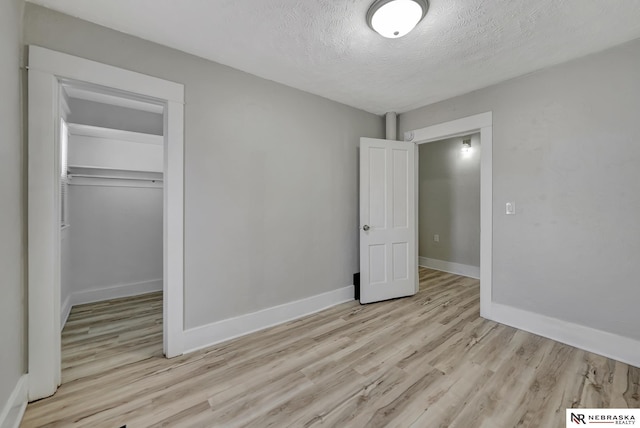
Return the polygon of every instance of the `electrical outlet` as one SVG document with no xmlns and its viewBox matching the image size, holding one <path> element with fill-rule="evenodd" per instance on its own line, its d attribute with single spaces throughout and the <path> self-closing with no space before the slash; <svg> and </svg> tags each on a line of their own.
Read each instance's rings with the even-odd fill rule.
<svg viewBox="0 0 640 428">
<path fill-rule="evenodd" d="M 433 237 L 434 242 L 439 242 L 440 238 L 438 234 L 435 234 Z"/>
</svg>

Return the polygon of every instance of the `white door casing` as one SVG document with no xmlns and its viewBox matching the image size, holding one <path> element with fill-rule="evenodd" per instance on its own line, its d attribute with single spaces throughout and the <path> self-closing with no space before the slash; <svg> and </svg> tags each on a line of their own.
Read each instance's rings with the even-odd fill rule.
<svg viewBox="0 0 640 428">
<path fill-rule="evenodd" d="M 28 358 L 29 401 L 53 395 L 60 383 L 60 253 L 59 188 L 60 175 L 59 150 L 60 84 L 71 81 L 135 95 L 164 107 L 164 216 L 163 295 L 164 303 L 163 346 L 166 357 L 181 355 L 183 351 L 183 332 L 184 207 L 184 143 L 183 138 L 184 104 L 184 85 L 107 65 L 32 45 L 29 49 L 28 86 L 28 267 Z"/>
<path fill-rule="evenodd" d="M 487 319 L 493 319 L 492 314 L 492 258 L 493 228 L 493 200 L 492 171 L 493 135 L 492 126 L 493 122 L 492 111 L 482 113 L 453 120 L 405 132 L 404 137 L 405 141 L 414 142 L 416 145 L 479 132 L 481 141 L 481 170 L 480 174 L 481 222 L 480 279 L 480 315 Z"/>
<path fill-rule="evenodd" d="M 369 303 L 412 295 L 418 291 L 417 258 L 416 176 L 417 148 L 415 143 L 367 138 L 360 138 L 360 303 Z"/>
</svg>

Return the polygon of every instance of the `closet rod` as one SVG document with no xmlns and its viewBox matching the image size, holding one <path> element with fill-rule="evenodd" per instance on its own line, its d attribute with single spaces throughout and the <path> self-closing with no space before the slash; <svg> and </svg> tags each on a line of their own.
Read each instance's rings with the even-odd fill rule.
<svg viewBox="0 0 640 428">
<path fill-rule="evenodd" d="M 140 181 L 163 182 L 163 178 L 154 178 L 132 177 L 127 177 L 105 176 L 101 175 L 81 174 L 71 174 L 67 176 L 71 179 L 76 178 L 88 178 L 107 179 L 130 180 Z"/>
</svg>

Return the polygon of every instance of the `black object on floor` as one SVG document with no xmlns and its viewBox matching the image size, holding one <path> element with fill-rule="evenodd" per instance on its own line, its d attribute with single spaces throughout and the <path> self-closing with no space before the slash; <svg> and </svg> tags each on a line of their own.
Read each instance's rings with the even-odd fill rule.
<svg viewBox="0 0 640 428">
<path fill-rule="evenodd" d="M 359 300 L 360 296 L 360 273 L 358 272 L 353 275 L 354 291 L 354 298 L 355 300 Z"/>
</svg>

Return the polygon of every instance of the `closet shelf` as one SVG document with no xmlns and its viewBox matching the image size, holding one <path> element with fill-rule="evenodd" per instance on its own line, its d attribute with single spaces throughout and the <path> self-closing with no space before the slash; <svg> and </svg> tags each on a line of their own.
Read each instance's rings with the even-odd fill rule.
<svg viewBox="0 0 640 428">
<path fill-rule="evenodd" d="M 131 169 L 120 169 L 104 167 L 82 166 L 72 165 L 67 167 L 67 176 L 72 184 L 74 178 L 104 179 L 115 180 L 140 181 L 163 182 L 163 172 L 133 170 Z"/>
<path fill-rule="evenodd" d="M 159 182 L 163 182 L 163 178 L 148 178 L 138 177 L 116 176 L 95 175 L 87 174 L 70 174 L 67 176 L 71 179 L 76 178 L 84 178 L 107 179 L 131 180 Z"/>
</svg>

